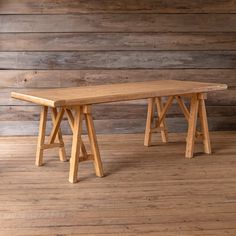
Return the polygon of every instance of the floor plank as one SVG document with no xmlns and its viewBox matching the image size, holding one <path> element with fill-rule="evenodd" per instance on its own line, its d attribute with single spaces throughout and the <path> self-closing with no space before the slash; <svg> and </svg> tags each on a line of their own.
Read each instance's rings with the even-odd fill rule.
<svg viewBox="0 0 236 236">
<path fill-rule="evenodd" d="M 34 159 L 36 148 L 36 137 L 0 137 L 0 235 L 9 236 L 50 235 L 84 235 L 88 236 L 105 235 L 122 235 L 132 236 L 137 235 L 160 236 L 195 236 L 206 235 L 213 236 L 236 235 L 236 173 L 235 169 L 236 161 L 236 149 L 235 144 L 236 132 L 214 132 L 212 136 L 213 155 L 204 155 L 202 145 L 197 143 L 195 158 L 189 160 L 184 158 L 185 134 L 170 134 L 170 142 L 166 144 L 161 143 L 160 135 L 155 134 L 153 140 L 155 145 L 148 148 L 143 146 L 143 134 L 109 135 L 99 135 L 98 139 L 106 177 L 102 179 L 95 177 L 92 163 L 82 163 L 79 168 L 80 182 L 74 185 L 67 182 L 69 163 L 60 163 L 57 151 L 49 150 L 45 153 L 45 165 L 41 167 L 34 167 Z M 70 154 L 71 136 L 65 136 L 67 154 Z M 89 143 L 87 137 L 83 137 L 85 144 Z"/>
</svg>

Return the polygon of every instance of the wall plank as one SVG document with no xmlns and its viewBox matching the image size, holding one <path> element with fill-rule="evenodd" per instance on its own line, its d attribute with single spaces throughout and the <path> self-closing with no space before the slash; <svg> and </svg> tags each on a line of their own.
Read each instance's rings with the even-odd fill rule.
<svg viewBox="0 0 236 236">
<path fill-rule="evenodd" d="M 96 85 L 114 83 L 134 82 L 150 80 L 163 80 L 170 79 L 185 80 L 220 83 L 223 81 L 230 87 L 236 87 L 236 81 L 235 77 L 236 73 L 236 69 L 170 69 L 157 69 L 119 70 L 115 70 L 109 69 L 111 70 L 0 70 L 0 88 L 25 88 L 70 87 L 77 86 Z"/>
<path fill-rule="evenodd" d="M 113 104 L 93 105 L 93 115 L 94 119 L 98 120 L 121 119 L 146 119 L 147 105 L 145 100 L 145 104 L 130 104 L 126 102 L 121 103 L 117 104 Z M 0 106 L 0 121 L 17 121 L 21 120 L 26 121 L 39 121 L 40 107 L 38 106 Z M 207 112 L 209 117 L 236 116 L 236 106 L 220 106 L 214 105 L 216 106 L 207 106 Z M 167 116 L 172 118 L 177 117 L 183 117 L 183 116 L 178 105 L 174 103 L 168 112 Z M 48 119 L 51 120 L 50 114 Z"/>
<path fill-rule="evenodd" d="M 94 52 L 91 51 L 87 52 L 24 52 L 0 52 L 0 69 L 113 69 L 136 69 L 141 68 L 145 69 L 170 68 L 236 68 L 236 51 L 157 51 L 156 52 L 150 51 L 124 51 Z"/>
<path fill-rule="evenodd" d="M 103 50 L 107 51 L 122 50 L 185 50 L 236 50 L 236 33 L 88 33 L 30 33 L 26 34 L 24 33 L 4 33 L 0 35 L 0 51 L 74 51 L 78 50 L 82 51 L 91 50 Z"/>
<path fill-rule="evenodd" d="M 140 12 L 157 13 L 208 13 L 212 12 L 216 13 L 236 13 L 236 5 L 234 0 L 223 0 L 225 1 L 217 0 L 204 0 L 198 1 L 180 0 L 182 1 L 174 0 L 144 0 L 118 0 L 92 0 L 88 1 L 80 0 L 75 1 L 73 0 L 46 0 L 42 1 L 28 0 L 0 0 L 0 14 L 57 14 L 80 13 L 91 13 L 106 12 L 112 13 L 131 12 L 142 13 Z"/>
<path fill-rule="evenodd" d="M 9 94 L 13 90 L 23 91 L 27 88 L 65 87 L 153 80 L 158 79 L 165 80 L 172 79 L 224 83 L 228 83 L 229 91 L 215 92 L 209 93 L 207 107 L 210 119 L 210 128 L 214 130 L 229 130 L 236 129 L 236 116 L 235 112 L 236 102 L 236 13 L 236 2 L 232 0 L 202 0 L 198 1 L 176 0 L 127 0 L 93 0 L 89 1 L 79 0 L 46 0 L 42 1 L 24 0 L 0 0 L 0 135 L 28 135 L 37 134 L 38 116 L 39 107 L 28 103 L 11 99 Z M 94 106 L 96 126 L 99 133 L 112 133 L 143 132 L 145 126 L 146 106 L 146 100 L 141 100 Z M 174 105 L 168 116 L 168 122 L 172 131 L 186 131 L 186 124 L 178 108 Z M 68 126 L 63 126 L 64 132 L 68 134 Z"/>
<path fill-rule="evenodd" d="M 98 134 L 111 133 L 143 133 L 145 128 L 145 119 L 112 119 L 107 120 L 95 120 L 95 127 Z M 9 135 L 38 135 L 38 121 L 0 121 L 0 136 Z M 236 121 L 236 116 L 230 117 L 226 117 L 223 116 L 219 117 L 209 117 L 209 126 L 210 130 L 221 130 L 219 131 L 228 130 L 235 130 L 236 126 L 235 119 Z M 168 126 L 170 132 L 186 132 L 187 125 L 185 119 L 178 117 L 173 118 L 167 118 L 167 122 Z M 67 121 L 62 121 L 62 130 L 63 134 L 71 134 L 71 132 Z M 50 130 L 52 126 L 50 122 L 48 125 L 48 130 Z"/>
<path fill-rule="evenodd" d="M 236 14 L 130 14 L 92 14 L 70 15 L 0 15 L 0 20 L 1 24 L 0 33 L 15 32 L 236 32 Z"/>
</svg>

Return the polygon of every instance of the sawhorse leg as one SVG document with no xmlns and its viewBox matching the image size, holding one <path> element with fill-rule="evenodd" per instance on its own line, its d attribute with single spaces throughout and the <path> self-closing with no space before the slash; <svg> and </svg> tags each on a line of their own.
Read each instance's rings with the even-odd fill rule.
<svg viewBox="0 0 236 236">
<path fill-rule="evenodd" d="M 203 142 L 204 148 L 204 153 L 209 154 L 211 153 L 211 148 L 209 132 L 208 126 L 206 109 L 205 104 L 206 94 L 201 93 L 199 94 L 193 94 L 191 98 L 190 111 L 189 119 L 188 124 L 188 131 L 186 149 L 186 155 L 185 153 L 186 158 L 193 158 L 195 138 L 201 138 Z M 196 131 L 197 121 L 198 116 L 199 114 L 201 131 L 199 132 Z"/>
<path fill-rule="evenodd" d="M 148 101 L 148 106 L 147 115 L 146 126 L 144 140 L 144 146 L 150 146 L 151 142 L 152 134 L 152 125 L 154 117 L 154 108 L 155 98 L 149 98 Z"/>
<path fill-rule="evenodd" d="M 45 139 L 46 131 L 47 115 L 48 111 L 48 107 L 44 106 L 41 109 L 39 125 L 39 130 L 38 139 L 36 155 L 36 160 L 35 164 L 38 166 L 44 165 L 43 164 L 43 155 Z"/>
<path fill-rule="evenodd" d="M 96 175 L 100 177 L 104 176 L 102 163 L 97 142 L 96 135 L 90 108 L 89 106 L 79 106 L 74 108 L 75 112 L 75 117 L 73 117 L 73 113 L 70 109 L 66 109 L 66 113 L 72 128 L 73 134 L 72 150 L 71 154 L 70 165 L 69 182 L 74 183 L 78 181 L 77 177 L 78 175 L 78 170 L 79 162 L 90 160 L 92 160 L 94 164 L 95 170 Z M 86 122 L 88 133 L 92 154 L 87 154 L 86 150 L 81 138 L 82 132 L 82 123 L 84 117 Z M 83 155 L 81 157 L 80 154 L 80 149 Z"/>
<path fill-rule="evenodd" d="M 57 134 L 57 138 L 56 136 L 57 141 L 61 144 L 61 147 L 59 147 L 59 154 L 60 160 L 64 162 L 67 161 L 66 153 L 65 148 L 65 147 L 61 131 L 61 130 L 59 127 Z M 52 120 L 54 125 L 56 124 L 56 120 L 58 113 L 56 108 L 51 108 L 51 112 Z"/>
<path fill-rule="evenodd" d="M 59 152 L 60 160 L 62 161 L 66 161 L 66 154 L 63 140 L 60 128 L 60 124 L 64 113 L 64 109 L 63 111 L 62 107 L 58 114 L 56 108 L 51 108 L 53 128 L 52 132 L 50 137 L 49 144 L 45 144 L 46 128 L 48 110 L 48 106 L 43 106 L 41 109 L 40 117 L 39 130 L 38 141 L 36 155 L 36 165 L 39 166 L 43 165 L 43 153 L 45 149 L 55 148 L 59 148 Z M 57 139 L 57 143 L 53 142 Z"/>
<path fill-rule="evenodd" d="M 164 106 L 162 107 L 161 98 L 149 98 L 148 103 L 148 107 L 146 127 L 145 133 L 144 146 L 151 146 L 151 140 L 152 132 L 159 130 L 161 130 L 162 140 L 163 142 L 167 142 L 168 138 L 167 135 L 167 131 L 165 121 L 165 117 L 166 113 L 171 105 L 174 98 L 176 99 L 188 123 L 188 132 L 186 140 L 186 149 L 185 154 L 186 158 L 192 158 L 194 151 L 194 146 L 196 138 L 200 138 L 203 140 L 204 150 L 205 153 L 210 154 L 211 152 L 211 147 L 208 126 L 206 109 L 205 104 L 206 94 L 202 93 L 198 93 L 194 94 L 190 94 L 182 95 L 191 98 L 190 107 L 190 112 L 184 103 L 180 95 L 170 96 Z M 154 119 L 154 107 L 155 103 L 157 106 L 158 114 L 158 118 L 156 124 L 154 128 L 152 128 L 152 124 Z M 197 131 L 197 119 L 199 115 L 201 131 Z"/>
<path fill-rule="evenodd" d="M 163 107 L 162 100 L 160 97 L 154 98 L 149 98 L 148 101 L 148 108 L 146 125 L 144 141 L 144 145 L 146 146 L 150 146 L 151 145 L 151 141 L 152 133 L 156 131 L 160 130 L 161 132 L 162 141 L 165 143 L 168 142 L 168 137 L 167 126 L 165 121 L 165 117 L 168 110 L 173 100 L 173 96 L 169 97 L 165 105 Z M 157 109 L 157 114 L 158 118 L 156 122 L 155 123 L 155 127 L 152 127 L 154 122 L 154 114 L 155 104 Z"/>
<path fill-rule="evenodd" d="M 161 135 L 162 141 L 162 142 L 167 143 L 168 141 L 168 134 L 167 125 L 165 119 L 163 119 L 163 120 L 160 124 Z M 160 119 L 161 118 L 161 114 L 163 109 L 162 98 L 160 97 L 158 97 L 154 100 L 156 101 L 157 111 L 158 119 Z"/>
<path fill-rule="evenodd" d="M 82 143 L 81 134 L 82 136 L 82 129 L 83 111 L 82 112 L 83 107 L 81 106 L 75 108 L 75 115 L 73 127 L 73 135 L 72 146 L 70 163 L 69 182 L 73 183 L 77 182 L 77 178 L 79 161 L 79 156 Z"/>
<path fill-rule="evenodd" d="M 196 135 L 197 118 L 198 114 L 199 102 L 197 95 L 198 94 L 194 94 L 191 99 L 190 109 L 190 113 L 188 123 L 188 130 L 187 137 L 186 150 L 185 154 L 186 158 L 191 158 L 193 157 L 194 147 Z"/>
<path fill-rule="evenodd" d="M 208 126 L 207 116 L 205 102 L 206 97 L 203 95 L 201 95 L 199 101 L 199 114 L 201 129 L 203 135 L 202 135 L 204 147 L 204 152 L 207 154 L 211 154 L 211 147 L 209 131 Z"/>
</svg>

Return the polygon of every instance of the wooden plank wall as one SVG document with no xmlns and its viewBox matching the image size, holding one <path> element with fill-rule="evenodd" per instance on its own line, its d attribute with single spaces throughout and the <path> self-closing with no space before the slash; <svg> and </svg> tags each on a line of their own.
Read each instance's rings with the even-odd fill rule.
<svg viewBox="0 0 236 236">
<path fill-rule="evenodd" d="M 150 80 L 159 79 L 163 80 L 175 79 L 225 83 L 229 84 L 229 90 L 210 94 L 207 103 L 210 125 L 211 130 L 236 130 L 236 0 L 202 0 L 198 1 L 180 0 L 93 0 L 89 1 L 79 0 L 46 0 L 42 1 L 26 0 L 0 0 L 0 135 L 36 135 L 38 128 L 39 108 L 30 104 L 10 99 L 10 91 L 15 90 L 22 91 L 26 88 L 38 88 L 61 87 Z M 96 128 L 99 133 L 112 133 L 143 132 L 146 114 L 146 101 L 137 101 L 124 103 L 101 105 L 95 107 Z M 168 123 L 171 131 L 185 131 L 186 124 L 177 107 L 173 106 L 168 117 Z M 69 132 L 66 125 L 62 128 L 65 133 Z"/>
</svg>

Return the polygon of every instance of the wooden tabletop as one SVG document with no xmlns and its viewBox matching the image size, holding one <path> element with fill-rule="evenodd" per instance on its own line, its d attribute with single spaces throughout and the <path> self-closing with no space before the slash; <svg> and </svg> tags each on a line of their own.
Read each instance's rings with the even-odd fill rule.
<svg viewBox="0 0 236 236">
<path fill-rule="evenodd" d="M 29 90 L 22 93 L 14 92 L 11 93 L 12 98 L 18 99 L 31 102 L 38 104 L 52 107 L 67 106 L 80 105 L 95 104 L 109 102 L 132 100 L 142 99 L 146 98 L 162 96 L 166 96 L 184 94 L 206 92 L 227 89 L 227 85 L 223 84 L 209 83 L 193 82 L 187 81 L 165 80 L 154 80 L 156 81 L 151 81 L 131 83 L 125 83 L 104 85 L 92 86 L 87 86 L 66 88 L 46 89 L 41 89 Z"/>
</svg>

